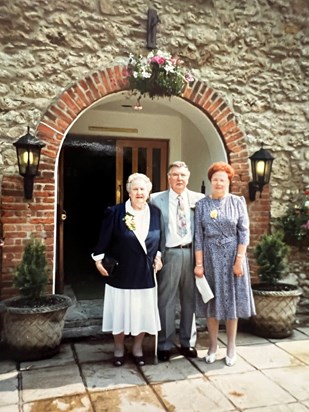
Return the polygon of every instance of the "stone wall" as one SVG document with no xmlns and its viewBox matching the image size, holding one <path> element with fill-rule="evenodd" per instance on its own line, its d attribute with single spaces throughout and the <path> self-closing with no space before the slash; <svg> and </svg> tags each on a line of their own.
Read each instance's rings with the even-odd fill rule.
<svg viewBox="0 0 309 412">
<path fill-rule="evenodd" d="M 309 4 L 307 0 L 230 0 L 228 7 L 225 0 L 208 1 L 202 0 L 152 1 L 160 19 L 157 35 L 157 45 L 182 56 L 197 78 L 219 91 L 238 116 L 239 123 L 245 131 L 253 154 L 263 141 L 276 157 L 271 185 L 272 206 L 271 211 L 274 217 L 280 215 L 291 197 L 309 185 L 309 108 L 308 104 L 309 82 Z M 140 0 L 124 0 L 118 3 L 111 0 L 79 0 L 46 2 L 42 0 L 13 0 L 0 5 L 1 68 L 0 73 L 0 118 L 1 138 L 0 175 L 16 171 L 15 154 L 11 143 L 25 133 L 27 124 L 34 129 L 42 115 L 57 95 L 71 84 L 94 70 L 125 62 L 129 51 L 145 53 L 147 12 L 149 5 Z"/>
<path fill-rule="evenodd" d="M 146 36 L 147 12 L 149 5 L 157 10 L 161 22 L 157 27 L 157 46 L 181 56 L 192 70 L 195 77 L 219 92 L 236 114 L 240 126 L 245 132 L 250 154 L 258 150 L 262 141 L 275 157 L 270 189 L 272 218 L 280 216 L 290 202 L 309 185 L 309 107 L 308 103 L 309 87 L 309 4 L 307 0 L 230 0 L 227 5 L 226 0 L 162 0 L 147 3 L 141 0 L 123 0 L 119 2 L 111 0 L 72 0 L 65 2 L 57 0 L 50 2 L 43 0 L 12 0 L 0 3 L 0 56 L 1 60 L 0 75 L 0 174 L 16 174 L 16 157 L 12 142 L 24 134 L 28 125 L 34 130 L 40 119 L 59 94 L 73 83 L 94 71 L 106 67 L 125 64 L 129 52 L 146 54 Z M 304 268 L 301 272 L 308 276 Z M 302 264 L 295 260 L 295 265 Z"/>
<path fill-rule="evenodd" d="M 296 284 L 302 289 L 302 295 L 300 301 L 298 305 L 297 310 L 298 315 L 308 316 L 309 312 L 309 271 L 308 250 L 302 249 L 292 246 L 290 251 L 289 262 L 289 277 L 285 281 Z"/>
</svg>

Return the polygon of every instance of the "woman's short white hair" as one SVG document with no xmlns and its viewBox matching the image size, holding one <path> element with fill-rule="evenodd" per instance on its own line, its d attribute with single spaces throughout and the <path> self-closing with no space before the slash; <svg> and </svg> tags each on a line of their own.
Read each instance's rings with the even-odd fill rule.
<svg viewBox="0 0 309 412">
<path fill-rule="evenodd" d="M 141 180 L 146 183 L 146 187 L 149 193 L 152 189 L 152 183 L 148 177 L 144 174 L 140 173 L 132 173 L 128 178 L 126 185 L 126 189 L 129 194 L 130 192 L 132 183 L 136 180 Z"/>
</svg>

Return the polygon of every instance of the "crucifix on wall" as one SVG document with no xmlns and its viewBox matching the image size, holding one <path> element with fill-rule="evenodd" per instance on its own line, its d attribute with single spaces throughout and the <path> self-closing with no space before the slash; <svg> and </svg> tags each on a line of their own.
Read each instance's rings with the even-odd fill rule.
<svg viewBox="0 0 309 412">
<path fill-rule="evenodd" d="M 156 27 L 157 25 L 160 21 L 157 14 L 156 10 L 152 9 L 148 9 L 147 31 L 147 48 L 151 50 L 156 48 Z"/>
</svg>

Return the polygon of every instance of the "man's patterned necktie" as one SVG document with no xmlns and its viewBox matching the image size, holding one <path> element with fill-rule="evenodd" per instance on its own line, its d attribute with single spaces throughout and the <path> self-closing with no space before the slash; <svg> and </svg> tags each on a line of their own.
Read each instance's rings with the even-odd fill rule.
<svg viewBox="0 0 309 412">
<path fill-rule="evenodd" d="M 176 219 L 177 223 L 177 233 L 182 237 L 184 237 L 187 233 L 187 226 L 186 217 L 183 199 L 180 195 L 176 198 L 178 199 L 177 211 L 177 215 Z"/>
</svg>

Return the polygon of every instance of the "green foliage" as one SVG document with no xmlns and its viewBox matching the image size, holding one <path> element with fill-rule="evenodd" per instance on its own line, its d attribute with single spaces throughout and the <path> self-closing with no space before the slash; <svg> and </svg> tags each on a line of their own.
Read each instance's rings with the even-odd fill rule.
<svg viewBox="0 0 309 412">
<path fill-rule="evenodd" d="M 287 257 L 289 252 L 289 248 L 283 240 L 283 234 L 279 231 L 273 234 L 267 234 L 263 235 L 254 250 L 254 256 L 259 267 L 257 272 L 261 280 L 271 285 L 275 285 L 283 277 L 287 268 Z"/>
<path fill-rule="evenodd" d="M 139 91 L 143 95 L 147 94 L 152 98 L 156 96 L 160 97 L 169 96 L 180 95 L 185 85 L 194 81 L 192 75 L 184 67 L 184 62 L 179 58 L 173 57 L 170 53 L 159 50 L 152 50 L 146 57 L 130 54 L 129 61 L 127 68 L 128 74 L 127 78 L 129 82 L 130 89 L 133 91 Z"/>
<path fill-rule="evenodd" d="M 43 296 L 48 282 L 48 271 L 47 262 L 45 254 L 45 246 L 40 240 L 32 238 L 30 242 L 25 247 L 25 248 L 21 263 L 17 266 L 13 285 L 19 289 L 21 295 L 30 300 L 35 300 Z"/>
<path fill-rule="evenodd" d="M 284 232 L 284 237 L 285 241 L 289 244 L 294 244 L 300 246 L 309 246 L 309 194 L 307 190 L 303 195 L 298 198 L 286 211 L 282 217 L 278 219 L 277 223 L 277 227 Z"/>
</svg>

